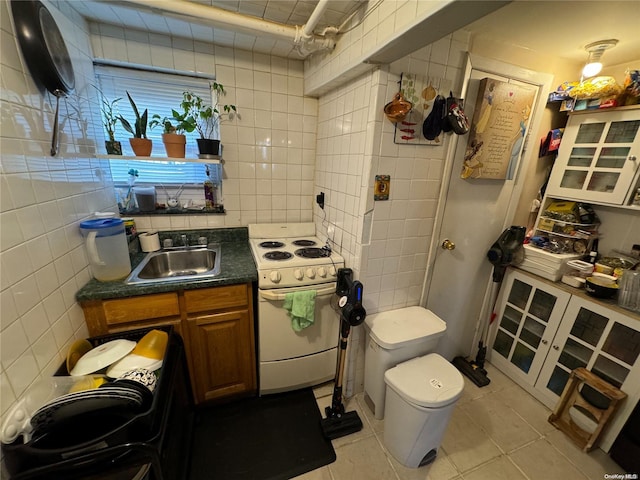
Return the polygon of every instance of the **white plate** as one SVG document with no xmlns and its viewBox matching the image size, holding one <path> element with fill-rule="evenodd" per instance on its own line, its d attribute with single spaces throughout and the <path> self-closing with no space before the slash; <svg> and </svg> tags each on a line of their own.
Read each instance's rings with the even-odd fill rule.
<svg viewBox="0 0 640 480">
<path fill-rule="evenodd" d="M 131 352 L 136 347 L 136 342 L 124 339 L 117 339 L 98 346 L 86 353 L 79 359 L 70 373 L 73 376 L 90 374 L 98 371 L 116 362 Z"/>
<path fill-rule="evenodd" d="M 146 357 L 132 353 L 130 353 L 115 363 L 110 366 L 106 373 L 109 378 L 118 378 L 128 371 L 140 368 L 143 368 L 153 372 L 158 369 L 161 368 L 163 361 L 152 358 Z"/>
</svg>

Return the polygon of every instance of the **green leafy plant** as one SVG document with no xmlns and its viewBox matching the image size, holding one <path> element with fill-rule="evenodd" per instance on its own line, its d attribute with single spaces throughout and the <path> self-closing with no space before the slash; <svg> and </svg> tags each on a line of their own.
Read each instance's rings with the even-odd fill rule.
<svg viewBox="0 0 640 480">
<path fill-rule="evenodd" d="M 148 126 L 152 129 L 160 125 L 162 126 L 164 134 L 174 133 L 179 134 L 186 132 L 193 132 L 196 128 L 196 120 L 187 112 L 180 113 L 174 109 L 172 109 L 172 117 L 162 117 L 158 114 L 154 114 Z"/>
<path fill-rule="evenodd" d="M 217 100 L 213 106 L 208 105 L 201 97 L 194 93 L 189 91 L 183 93 L 183 101 L 181 105 L 184 111 L 189 113 L 195 122 L 195 128 L 202 139 L 211 138 L 219 123 L 225 120 L 231 120 L 237 112 L 236 106 L 231 104 L 220 105 L 218 99 L 226 93 L 222 84 L 213 81 L 210 87 Z"/>
<path fill-rule="evenodd" d="M 146 133 L 147 127 L 148 111 L 146 108 L 141 116 L 139 113 L 139 111 L 134 101 L 128 91 L 126 93 L 134 112 L 136 118 L 134 124 L 135 128 L 131 125 L 132 124 L 119 114 L 118 119 L 126 130 L 134 136 L 134 138 L 147 138 Z"/>
<path fill-rule="evenodd" d="M 110 102 L 102 96 L 102 105 L 101 110 L 103 118 L 103 125 L 105 128 L 109 141 L 115 142 L 115 128 L 118 121 L 117 107 L 117 103 L 122 99 L 118 98 Z"/>
</svg>

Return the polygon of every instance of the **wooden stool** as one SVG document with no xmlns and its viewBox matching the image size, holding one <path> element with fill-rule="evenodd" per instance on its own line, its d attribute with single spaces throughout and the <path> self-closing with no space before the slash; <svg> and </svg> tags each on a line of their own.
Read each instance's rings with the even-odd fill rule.
<svg viewBox="0 0 640 480">
<path fill-rule="evenodd" d="M 580 367 L 572 371 L 569 379 L 560 398 L 559 402 L 553 412 L 549 417 L 548 421 L 566 434 L 585 452 L 591 451 L 600 434 L 619 404 L 628 395 L 584 368 Z M 572 421 L 569 411 L 572 406 L 577 406 L 589 412 L 598 421 L 597 428 L 591 433 L 581 428 Z M 608 408 L 604 409 L 596 407 L 583 398 L 578 388 L 582 384 L 586 384 L 610 400 Z"/>
</svg>

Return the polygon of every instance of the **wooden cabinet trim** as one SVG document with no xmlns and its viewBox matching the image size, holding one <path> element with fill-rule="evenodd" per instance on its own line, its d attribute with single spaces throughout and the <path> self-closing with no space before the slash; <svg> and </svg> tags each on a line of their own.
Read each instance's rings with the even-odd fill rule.
<svg viewBox="0 0 640 480">
<path fill-rule="evenodd" d="M 248 284 L 240 284 L 217 287 L 184 291 L 185 307 L 186 313 L 192 313 L 215 310 L 246 306 L 248 303 Z"/>
<path fill-rule="evenodd" d="M 145 296 L 139 296 L 121 299 L 105 300 L 102 305 L 104 310 L 106 323 L 112 325 L 155 318 L 164 318 L 174 316 L 179 316 L 180 312 L 177 293 L 173 292 L 172 293 L 156 294 Z"/>
</svg>

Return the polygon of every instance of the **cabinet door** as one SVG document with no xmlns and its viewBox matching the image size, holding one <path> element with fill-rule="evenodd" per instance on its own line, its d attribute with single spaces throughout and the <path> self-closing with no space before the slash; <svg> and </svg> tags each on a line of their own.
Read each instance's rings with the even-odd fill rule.
<svg viewBox="0 0 640 480">
<path fill-rule="evenodd" d="M 640 395 L 640 323 L 637 317 L 633 318 L 601 305 L 576 296 L 572 296 L 535 388 L 539 394 L 537 398 L 553 409 L 557 403 L 572 369 L 579 367 L 585 367 L 606 381 L 619 388 L 630 397 L 623 402 L 611 421 L 600 441 L 600 445 L 605 451 L 609 449 L 637 401 Z M 580 391 L 586 400 L 600 408 L 607 408 L 609 400 L 585 384 Z"/>
<path fill-rule="evenodd" d="M 621 314 L 613 310 L 579 297 L 573 296 L 567 308 L 565 316 L 554 340 L 544 368 L 535 387 L 543 394 L 543 400 L 550 408 L 554 406 L 562 392 L 572 370 L 579 367 L 584 367 L 618 388 L 625 386 L 631 370 L 640 354 L 640 325 L 638 321 Z M 602 408 L 609 404 L 605 398 L 588 388 L 582 393 L 591 403 Z M 637 379 L 630 379 L 637 383 Z"/>
<path fill-rule="evenodd" d="M 611 112 L 598 112 L 572 115 L 570 119 L 562 139 L 561 147 L 548 184 L 547 194 L 601 203 L 623 204 L 630 189 L 640 162 L 640 110 Z"/>
<path fill-rule="evenodd" d="M 217 314 L 200 316 L 188 319 L 191 348 L 191 362 L 196 393 L 198 403 L 209 400 L 255 391 L 256 387 L 254 341 L 252 317 L 247 309 Z"/>
<path fill-rule="evenodd" d="M 491 363 L 520 383 L 533 386 L 537 378 L 570 297 L 568 293 L 550 286 L 516 270 L 510 270 L 504 279 L 501 305 L 498 316 L 498 325 L 492 349 Z"/>
</svg>

